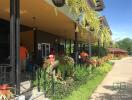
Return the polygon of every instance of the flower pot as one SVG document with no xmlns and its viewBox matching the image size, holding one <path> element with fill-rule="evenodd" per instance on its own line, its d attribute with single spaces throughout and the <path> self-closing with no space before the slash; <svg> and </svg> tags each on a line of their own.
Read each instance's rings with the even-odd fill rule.
<svg viewBox="0 0 132 100">
<path fill-rule="evenodd" d="M 89 28 L 90 31 L 94 31 L 94 28 L 92 27 Z"/>
<path fill-rule="evenodd" d="M 64 6 L 65 2 L 65 0 L 52 0 L 52 2 L 53 2 L 55 6 L 60 7 Z"/>
</svg>

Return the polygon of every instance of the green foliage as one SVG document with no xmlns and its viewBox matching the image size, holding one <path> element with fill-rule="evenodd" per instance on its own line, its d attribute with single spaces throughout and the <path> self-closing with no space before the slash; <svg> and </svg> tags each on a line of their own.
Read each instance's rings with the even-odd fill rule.
<svg viewBox="0 0 132 100">
<path fill-rule="evenodd" d="M 107 55 L 108 53 L 107 49 L 103 47 L 100 47 L 100 56 L 102 57 Z M 96 45 L 94 46 L 93 44 L 92 49 L 92 55 L 97 56 L 98 54 L 98 46 Z"/>
<path fill-rule="evenodd" d="M 104 78 L 108 71 L 109 72 L 110 71 L 112 67 L 111 68 L 112 64 L 113 63 L 109 62 L 107 63 L 106 63 L 100 67 L 94 70 L 94 72 L 89 76 L 88 77 L 84 85 L 83 83 L 79 88 L 78 86 L 77 90 L 75 90 L 67 97 L 62 100 L 88 100 L 86 99 L 90 98 L 91 95 L 96 88 L 101 82 Z"/>
<path fill-rule="evenodd" d="M 74 76 L 73 80 L 72 78 L 66 80 L 65 83 L 66 84 L 56 84 L 56 88 L 54 96 L 52 96 L 52 99 L 55 100 L 84 100 L 89 97 L 96 88 L 99 83 L 100 85 L 100 83 L 103 79 L 106 73 L 110 71 L 111 69 L 112 63 L 108 62 L 104 64 L 100 67 L 93 70 L 89 67 L 83 66 L 77 66 L 75 69 Z"/>
<path fill-rule="evenodd" d="M 124 38 L 126 39 L 121 40 L 115 43 L 119 46 L 118 47 L 127 51 L 128 51 L 128 52 L 131 56 L 132 52 L 132 39 L 128 38 Z"/>
<path fill-rule="evenodd" d="M 66 77 L 70 77 L 73 76 L 74 62 L 73 58 L 72 58 L 68 56 L 63 56 L 65 57 L 60 57 L 59 59 L 60 63 L 58 69 L 59 70 L 61 74 L 63 79 L 64 79 L 65 81 Z"/>
<path fill-rule="evenodd" d="M 109 47 L 111 41 L 111 37 L 109 28 L 105 26 L 101 29 L 100 33 L 101 35 L 100 34 L 101 42 L 102 46 L 103 44 L 104 42 L 105 44 L 106 45 L 104 46 Z"/>
<path fill-rule="evenodd" d="M 90 67 L 86 67 L 85 65 L 83 66 L 77 66 L 75 69 L 74 76 L 74 80 L 77 81 L 81 81 L 86 79 L 92 72 L 92 68 Z M 82 69 L 82 67 L 83 67 L 83 68 Z"/>
<path fill-rule="evenodd" d="M 55 81 L 54 88 L 54 96 L 51 91 L 52 91 L 52 84 L 51 79 L 47 73 L 46 75 L 46 79 L 45 81 L 44 78 L 44 73 L 45 73 L 44 69 L 40 70 L 39 72 L 40 72 L 39 76 L 40 80 L 40 85 L 41 91 L 43 91 L 45 83 L 46 80 L 46 95 L 46 96 L 52 99 L 53 100 L 84 100 L 90 96 L 97 86 L 102 80 L 107 72 L 109 72 L 111 68 L 112 64 L 111 62 L 107 62 L 99 67 L 92 69 L 92 67 L 86 67 L 85 65 L 79 66 L 74 67 L 73 72 L 74 70 L 74 73 L 72 77 L 67 77 L 65 81 Z M 36 78 L 35 85 L 37 85 L 37 79 L 38 75 L 36 75 Z M 81 94 L 82 93 L 84 94 Z"/>
<path fill-rule="evenodd" d="M 90 7 L 87 3 L 87 1 L 83 0 L 66 0 L 66 3 L 69 7 L 70 5 L 70 12 L 75 14 L 75 17 L 76 15 L 78 19 L 81 15 L 82 19 L 82 23 L 81 24 L 84 29 L 86 29 L 86 25 L 87 23 L 91 26 L 88 28 L 94 28 L 95 29 L 95 33 L 99 33 L 98 32 L 100 29 L 100 23 L 98 18 L 99 16 L 99 14 L 91 8 Z"/>
</svg>

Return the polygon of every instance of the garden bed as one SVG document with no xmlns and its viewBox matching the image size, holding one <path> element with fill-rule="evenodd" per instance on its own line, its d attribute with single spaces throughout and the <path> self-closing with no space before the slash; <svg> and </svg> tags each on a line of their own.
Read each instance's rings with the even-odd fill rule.
<svg viewBox="0 0 132 100">
<path fill-rule="evenodd" d="M 54 84 L 54 95 L 52 92 L 52 84 L 51 80 L 47 81 L 46 91 L 46 95 L 47 97 L 52 99 L 53 100 L 87 100 L 96 88 L 104 78 L 106 74 L 110 71 L 112 67 L 112 63 L 111 62 L 107 62 L 100 66 L 95 68 L 89 67 L 84 66 L 86 65 L 79 66 L 79 65 L 74 68 L 74 76 L 72 77 L 66 77 L 68 78 L 64 81 L 55 81 Z M 43 84 L 40 88 L 43 90 Z"/>
</svg>

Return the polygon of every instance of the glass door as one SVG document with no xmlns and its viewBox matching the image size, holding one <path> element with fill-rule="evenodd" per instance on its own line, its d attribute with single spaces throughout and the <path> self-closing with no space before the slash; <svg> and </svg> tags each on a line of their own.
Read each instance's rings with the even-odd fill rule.
<svg viewBox="0 0 132 100">
<path fill-rule="evenodd" d="M 42 52 L 42 58 L 44 58 L 48 57 L 48 56 L 50 53 L 50 44 L 48 43 L 43 43 L 41 44 Z"/>
</svg>

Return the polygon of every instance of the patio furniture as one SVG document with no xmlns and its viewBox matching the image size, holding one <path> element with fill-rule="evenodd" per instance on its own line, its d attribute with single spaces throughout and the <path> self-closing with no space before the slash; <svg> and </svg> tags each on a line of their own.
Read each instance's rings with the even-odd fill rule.
<svg viewBox="0 0 132 100">
<path fill-rule="evenodd" d="M 10 77 L 11 75 L 10 76 L 11 72 L 11 66 L 8 64 L 0 64 L 0 84 L 6 83 L 10 83 L 11 79 Z"/>
</svg>

